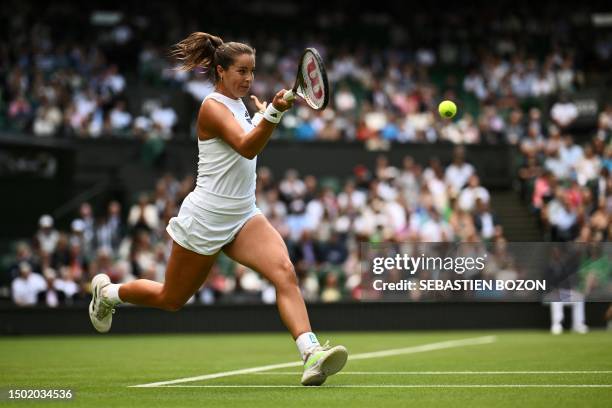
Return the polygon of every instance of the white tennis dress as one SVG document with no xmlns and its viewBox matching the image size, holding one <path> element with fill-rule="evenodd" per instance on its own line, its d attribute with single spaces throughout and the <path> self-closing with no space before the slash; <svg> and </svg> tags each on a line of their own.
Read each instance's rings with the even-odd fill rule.
<svg viewBox="0 0 612 408">
<path fill-rule="evenodd" d="M 215 254 L 225 245 L 233 240 L 238 232 L 249 219 L 262 212 L 255 205 L 256 169 L 256 157 L 250 160 L 242 156 L 218 136 L 204 141 L 198 140 L 199 157 L 196 187 L 184 200 L 177 216 L 170 219 L 166 230 L 176 243 L 187 249 L 205 255 Z M 245 132 L 251 131 L 254 127 L 249 114 L 241 99 L 233 99 L 213 91 L 204 100 L 213 99 L 225 105 L 233 114 L 235 118 Z"/>
</svg>

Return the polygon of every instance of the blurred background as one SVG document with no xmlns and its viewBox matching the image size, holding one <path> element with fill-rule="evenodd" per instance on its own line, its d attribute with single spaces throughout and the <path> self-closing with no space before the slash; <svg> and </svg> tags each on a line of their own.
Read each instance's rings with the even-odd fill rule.
<svg viewBox="0 0 612 408">
<path fill-rule="evenodd" d="M 89 281 L 96 273 L 107 273 L 115 283 L 144 278 L 162 281 L 172 241 L 164 229 L 194 185 L 197 159 L 194 126 L 201 100 L 214 88 L 197 72 L 178 72 L 167 56 L 170 46 L 194 31 L 206 31 L 229 41 L 247 42 L 257 49 L 257 71 L 252 93 L 268 101 L 279 89 L 292 87 L 298 57 L 306 46 L 316 46 L 325 61 L 332 91 L 329 108 L 320 113 L 298 104 L 286 116 L 258 160 L 257 204 L 286 241 L 306 301 L 323 314 L 322 304 L 340 304 L 348 311 L 361 297 L 360 243 L 442 242 L 487 244 L 497 267 L 491 276 L 519 277 L 521 272 L 503 250 L 509 242 L 575 241 L 588 244 L 607 242 L 612 232 L 612 10 L 608 1 L 559 4 L 554 1 L 413 5 L 398 1 L 376 3 L 332 0 L 316 5 L 294 1 L 203 2 L 123 1 L 77 3 L 59 0 L 48 4 L 9 0 L 0 4 L 0 148 L 0 303 L 7 317 L 21 307 L 72 309 L 83 315 L 90 296 Z M 274 288 L 258 274 L 221 256 L 201 290 L 189 302 L 194 305 L 262 305 L 275 303 Z M 586 284 L 609 291 L 611 271 L 608 250 L 583 253 L 575 268 L 583 293 Z M 516 308 L 516 325 L 547 326 L 540 304 L 538 317 L 526 316 L 524 306 Z M 458 115 L 450 122 L 437 116 L 437 104 L 447 98 L 458 105 Z M 596 304 L 591 312 L 596 325 L 605 325 L 605 304 Z M 388 313 L 376 304 L 358 306 L 364 312 Z M 3 332 L 19 331 L 7 323 Z M 442 311 L 432 306 L 430 317 Z"/>
</svg>

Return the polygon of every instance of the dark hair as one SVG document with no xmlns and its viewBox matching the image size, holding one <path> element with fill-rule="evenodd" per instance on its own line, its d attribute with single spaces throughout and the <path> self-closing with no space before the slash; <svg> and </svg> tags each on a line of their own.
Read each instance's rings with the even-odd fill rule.
<svg viewBox="0 0 612 408">
<path fill-rule="evenodd" d="M 198 67 L 203 68 L 205 76 L 215 84 L 218 80 L 216 69 L 217 65 L 227 69 L 232 65 L 236 57 L 243 54 L 255 55 L 255 50 L 246 44 L 235 42 L 230 42 L 224 43 L 221 38 L 204 32 L 195 32 L 173 46 L 171 50 L 170 55 L 181 62 L 178 68 L 179 70 L 188 71 Z"/>
</svg>

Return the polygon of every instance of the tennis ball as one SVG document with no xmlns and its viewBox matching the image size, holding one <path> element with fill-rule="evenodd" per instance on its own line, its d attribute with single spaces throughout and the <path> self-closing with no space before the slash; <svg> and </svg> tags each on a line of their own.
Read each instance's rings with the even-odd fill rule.
<svg viewBox="0 0 612 408">
<path fill-rule="evenodd" d="M 438 109 L 439 113 L 442 118 L 446 118 L 450 119 L 450 118 L 454 117 L 457 111 L 457 108 L 454 102 L 447 100 L 445 100 L 439 104 Z"/>
</svg>

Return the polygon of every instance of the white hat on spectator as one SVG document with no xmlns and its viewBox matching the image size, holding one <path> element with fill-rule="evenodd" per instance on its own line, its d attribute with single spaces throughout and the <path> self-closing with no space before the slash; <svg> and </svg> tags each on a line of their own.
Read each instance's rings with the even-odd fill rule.
<svg viewBox="0 0 612 408">
<path fill-rule="evenodd" d="M 86 226 L 85 225 L 84 221 L 81 219 L 76 219 L 72 221 L 71 226 L 72 230 L 75 232 L 82 232 L 84 231 Z"/>
<path fill-rule="evenodd" d="M 42 228 L 52 228 L 54 223 L 54 222 L 53 218 L 49 215 L 47 214 L 45 214 L 41 216 L 39 220 L 39 226 Z"/>
</svg>

